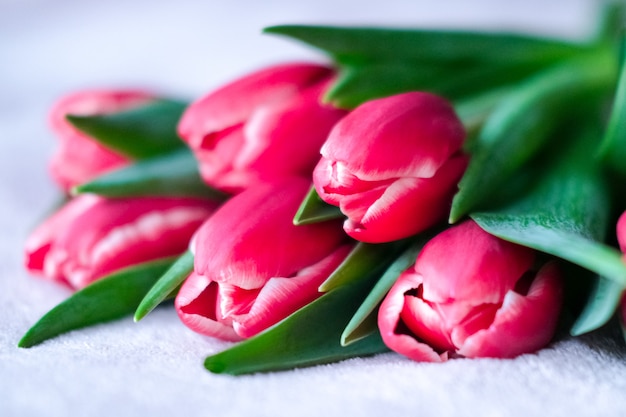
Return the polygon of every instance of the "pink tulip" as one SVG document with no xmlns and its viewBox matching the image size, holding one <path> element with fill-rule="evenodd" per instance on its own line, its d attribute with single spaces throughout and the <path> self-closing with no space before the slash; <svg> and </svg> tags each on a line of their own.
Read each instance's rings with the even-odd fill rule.
<svg viewBox="0 0 626 417">
<path fill-rule="evenodd" d="M 295 175 L 309 177 L 319 157 L 319 150 L 332 126 L 346 112 L 320 104 L 320 98 L 334 73 L 327 67 L 311 64 L 293 63 L 270 67 L 239 79 L 211 93 L 190 105 L 182 117 L 178 129 L 179 135 L 187 142 L 199 161 L 201 175 L 206 183 L 223 191 L 235 193 L 256 184 Z"/>
<path fill-rule="evenodd" d="M 266 184 L 248 189 L 229 200 L 199 229 L 192 242 L 192 250 L 195 254 L 194 271 L 183 285 L 175 301 L 177 311 L 184 324 L 198 333 L 227 340 L 236 340 L 249 337 L 276 323 L 298 309 L 319 297 L 318 287 L 342 261 L 350 250 L 339 220 L 294 227 L 292 219 L 310 184 L 306 179 L 292 178 L 282 180 L 274 184 Z"/>
<path fill-rule="evenodd" d="M 338 206 L 347 217 L 343 227 L 346 233 L 357 240 L 374 243 L 392 241 L 410 236 L 426 229 L 447 216 L 451 199 L 468 161 L 461 153 L 464 136 L 464 130 L 452 107 L 441 98 L 427 93 L 413 92 L 370 101 L 360 106 L 335 125 L 321 150 L 322 157 L 313 174 L 315 188 L 322 199 L 330 204 Z"/>
<path fill-rule="evenodd" d="M 58 136 L 60 143 L 58 150 L 51 160 L 50 170 L 53 178 L 64 190 L 68 191 L 74 186 L 85 182 L 100 174 L 127 164 L 128 158 L 104 147 L 90 137 L 72 126 L 65 118 L 67 114 L 78 115 L 99 115 L 122 111 L 144 104 L 156 98 L 147 92 L 133 90 L 115 91 L 94 90 L 78 92 L 67 96 L 58 101 L 53 107 L 50 116 L 50 122 L 53 132 Z"/>
<path fill-rule="evenodd" d="M 626 253 L 626 211 L 619 218 L 617 224 L 617 237 L 619 246 L 622 253 Z M 621 298 L 621 302 L 618 308 L 618 314 L 622 324 L 626 330 L 626 293 L 624 293 Z M 626 263 L 626 257 L 625 260 Z"/>
<path fill-rule="evenodd" d="M 75 289 L 81 288 L 99 278 L 122 268 L 143 262 L 176 255 L 185 251 L 194 232 L 217 207 L 217 203 L 206 200 L 187 198 L 165 198 L 157 197 L 114 199 L 106 199 L 93 195 L 80 195 L 69 202 L 39 226 L 27 239 L 25 251 L 27 269 L 48 279 L 65 283 Z"/>
<path fill-rule="evenodd" d="M 378 321 L 383 340 L 389 348 L 416 361 L 444 361 L 450 356 L 508 358 L 535 351 L 549 343 L 554 334 L 562 302 L 562 284 L 559 270 L 554 262 L 547 263 L 537 272 L 532 271 L 535 253 L 527 248 L 504 241 L 486 233 L 474 221 L 469 220 L 440 233 L 426 245 L 418 256 L 415 265 L 401 274 L 380 307 Z"/>
</svg>

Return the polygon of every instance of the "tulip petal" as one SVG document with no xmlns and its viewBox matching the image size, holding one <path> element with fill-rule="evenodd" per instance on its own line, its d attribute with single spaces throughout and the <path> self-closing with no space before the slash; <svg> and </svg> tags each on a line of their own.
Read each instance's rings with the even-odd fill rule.
<svg viewBox="0 0 626 417">
<path fill-rule="evenodd" d="M 178 314 L 182 322 L 192 330 L 198 333 L 230 341 L 237 341 L 241 339 L 233 330 L 229 322 L 221 322 L 218 317 L 219 312 L 218 299 L 218 284 L 210 281 L 207 277 L 196 274 L 192 272 L 181 288 L 175 300 L 175 306 Z"/>
<path fill-rule="evenodd" d="M 441 233 L 427 245 L 418 258 L 416 269 L 424 278 L 424 299 L 439 303 L 467 301 L 475 305 L 486 303 L 499 304 L 506 294 L 532 265 L 535 253 L 529 249 L 497 238 L 485 232 L 474 221 L 466 221 Z"/>
<path fill-rule="evenodd" d="M 414 336 L 404 331 L 405 324 L 402 319 L 402 312 L 404 309 L 405 293 L 414 289 L 421 285 L 421 278 L 415 274 L 407 274 L 399 278 L 383 301 L 380 307 L 378 317 L 378 324 L 381 336 L 386 346 L 395 351 L 416 361 L 427 362 L 440 362 L 445 360 L 445 355 L 440 355 L 431 347 L 427 344 L 422 342 Z"/>
<path fill-rule="evenodd" d="M 384 190 L 375 189 L 362 195 L 363 200 L 359 202 L 362 206 L 357 203 L 359 196 L 348 196 L 341 204 L 342 211 L 349 218 L 343 226 L 346 233 L 357 240 L 373 243 L 377 243 L 401 239 L 418 233 L 447 216 L 449 205 L 456 188 L 456 183 L 460 177 L 466 164 L 466 158 L 462 156 L 451 158 L 431 179 L 413 178 L 401 178 L 396 180 Z M 365 208 L 365 214 L 361 215 Z"/>
<path fill-rule="evenodd" d="M 534 351 L 546 345 L 552 337 L 556 327 L 562 301 L 562 280 L 560 272 L 555 262 L 550 262 L 540 269 L 530 287 L 526 296 L 511 291 L 506 294 L 502 306 L 495 315 L 493 323 L 487 329 L 481 330 L 466 339 L 457 352 L 465 357 L 498 357 L 507 358 Z"/>
<path fill-rule="evenodd" d="M 427 93 L 412 92 L 369 101 L 358 107 L 339 122 L 333 129 L 321 150 L 322 155 L 326 158 L 344 162 L 349 170 L 362 179 L 368 181 L 404 177 L 431 178 L 449 158 L 460 150 L 464 139 L 464 130 L 451 105 L 441 98 Z"/>
<path fill-rule="evenodd" d="M 249 311 L 242 315 L 233 315 L 233 326 L 236 333 L 244 338 L 249 338 L 283 319 L 303 306 L 308 304 L 322 295 L 318 290 L 319 285 L 339 266 L 351 250 L 352 245 L 344 245 L 317 263 L 300 271 L 295 277 L 272 277 L 260 290 Z"/>
</svg>

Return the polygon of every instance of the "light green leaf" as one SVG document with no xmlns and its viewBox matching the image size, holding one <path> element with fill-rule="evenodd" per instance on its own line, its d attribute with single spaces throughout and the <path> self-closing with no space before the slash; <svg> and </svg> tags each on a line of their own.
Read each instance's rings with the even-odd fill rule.
<svg viewBox="0 0 626 417">
<path fill-rule="evenodd" d="M 294 225 L 302 225 L 316 223 L 344 217 L 344 216 L 338 207 L 325 203 L 318 195 L 314 187 L 311 187 L 310 191 L 308 192 L 294 217 L 293 222 Z"/>
<path fill-rule="evenodd" d="M 319 287 L 319 292 L 327 292 L 350 283 L 357 282 L 374 273 L 382 272 L 408 244 L 408 240 L 403 240 L 381 244 L 372 244 L 361 242 L 358 243 L 346 258 L 337 268 Z"/>
<path fill-rule="evenodd" d="M 194 255 L 189 251 L 187 251 L 175 261 L 154 284 L 145 295 L 138 305 L 134 315 L 134 321 L 137 322 L 143 318 L 161 303 L 176 294 L 181 285 L 193 270 L 194 264 Z"/>
<path fill-rule="evenodd" d="M 181 149 L 177 151 L 134 162 L 127 166 L 102 175 L 87 183 L 81 184 L 72 190 L 72 194 L 92 193 L 108 197 L 167 196 L 189 196 L 202 197 L 221 201 L 226 199 L 227 195 L 206 185 L 200 177 L 196 160 L 189 149 Z"/>
<path fill-rule="evenodd" d="M 596 57 L 587 57 L 566 62 L 545 71 L 522 83 L 501 102 L 486 121 L 475 142 L 469 165 L 459 185 L 459 190 L 453 200 L 449 221 L 455 222 L 481 205 L 525 163 L 541 149 L 557 137 L 554 133 L 555 129 L 566 117 L 570 117 L 574 110 L 578 110 L 608 93 L 613 82 L 615 69 L 612 57 L 603 54 Z"/>
<path fill-rule="evenodd" d="M 75 293 L 52 309 L 30 328 L 18 343 L 18 347 L 31 347 L 56 336 L 69 331 L 117 319 L 133 313 L 141 300 L 157 279 L 169 266 L 172 262 L 172 258 L 168 258 L 137 265 L 114 273 L 95 282 Z"/>
<path fill-rule="evenodd" d="M 589 296 L 588 302 L 584 309 L 570 330 L 571 335 L 577 336 L 598 329 L 608 322 L 613 316 L 619 304 L 624 287 L 609 279 L 598 277 L 595 282 L 595 286 L 592 292 Z"/>
<path fill-rule="evenodd" d="M 110 114 L 89 116 L 75 115 L 66 115 L 67 120 L 75 127 L 101 143 L 106 147 L 134 159 L 140 159 L 158 155 L 183 147 L 185 143 L 177 136 L 176 128 L 179 120 L 188 103 L 169 100 L 158 100 L 144 105 L 127 110 Z"/>
<path fill-rule="evenodd" d="M 427 232 L 420 235 L 415 242 L 396 259 L 385 271 L 352 318 L 344 330 L 341 336 L 341 345 L 346 346 L 372 334 L 377 331 L 377 310 L 379 305 L 402 272 L 403 272 L 416 262 L 416 257 L 428 240 L 435 234 L 431 232 Z"/>
</svg>

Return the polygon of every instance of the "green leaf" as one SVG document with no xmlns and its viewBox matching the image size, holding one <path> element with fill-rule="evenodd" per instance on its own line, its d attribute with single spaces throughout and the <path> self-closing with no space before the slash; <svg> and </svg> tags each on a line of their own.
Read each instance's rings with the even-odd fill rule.
<svg viewBox="0 0 626 417">
<path fill-rule="evenodd" d="M 626 177 L 626 165 L 624 162 L 626 159 L 626 37 L 623 37 L 621 46 L 620 73 L 613 104 L 606 132 L 599 151 L 601 158 L 613 169 L 622 175 Z"/>
<path fill-rule="evenodd" d="M 67 120 L 75 127 L 98 141 L 108 148 L 134 159 L 140 159 L 158 155 L 183 147 L 184 143 L 177 135 L 176 128 L 179 120 L 188 103 L 170 100 L 158 100 L 144 105 L 120 112 L 110 114 L 89 116 L 71 115 L 66 116 Z"/>
<path fill-rule="evenodd" d="M 344 216 L 338 207 L 325 203 L 318 195 L 314 187 L 311 187 L 310 191 L 308 192 L 294 217 L 293 222 L 294 225 L 302 225 L 316 223 L 338 218 L 344 217 Z"/>
<path fill-rule="evenodd" d="M 193 270 L 194 262 L 194 255 L 188 250 L 176 260 L 171 266 L 156 282 L 150 289 L 140 302 L 135 312 L 134 318 L 135 322 L 139 321 L 166 299 L 170 297 L 177 292 L 180 286 Z"/>
<path fill-rule="evenodd" d="M 444 64 L 459 63 L 473 63 L 498 64 L 504 62 L 512 64 L 539 63 L 548 63 L 574 56 L 589 48 L 564 41 L 515 34 L 499 33 L 482 33 L 475 31 L 455 31 L 400 29 L 365 27 L 344 27 L 293 25 L 283 25 L 264 28 L 265 33 L 287 36 L 301 41 L 327 52 L 343 64 L 350 64 L 377 61 L 407 61 Z"/>
<path fill-rule="evenodd" d="M 459 185 L 459 190 L 453 200 L 449 221 L 455 222 L 482 204 L 526 162 L 557 135 L 552 135 L 559 124 L 574 111 L 608 93 L 614 79 L 614 65 L 611 57 L 602 54 L 596 57 L 591 56 L 566 62 L 544 71 L 519 85 L 494 110 L 485 123 L 476 140 L 469 165 Z"/>
<path fill-rule="evenodd" d="M 366 276 L 384 270 L 388 264 L 392 262 L 400 251 L 408 245 L 407 239 L 393 242 L 381 244 L 372 244 L 361 242 L 358 243 L 346 258 L 337 268 L 319 287 L 319 292 L 327 292 L 350 283 L 361 281 Z"/>
<path fill-rule="evenodd" d="M 75 293 L 52 309 L 30 328 L 18 343 L 18 347 L 31 347 L 63 333 L 95 324 L 114 320 L 133 313 L 140 301 L 156 280 L 171 264 L 172 259 L 168 258 L 141 264 L 116 272 L 95 282 Z"/>
<path fill-rule="evenodd" d="M 267 330 L 226 350 L 206 358 L 204 365 L 212 373 L 224 373 L 236 375 L 249 373 L 273 371 L 333 362 L 356 356 L 370 355 L 388 350 L 383 343 L 379 334 L 374 334 L 346 347 L 340 345 L 340 336 L 347 322 L 372 286 L 374 274 L 370 278 L 334 289 Z"/>
<path fill-rule="evenodd" d="M 197 163 L 192 153 L 187 149 L 182 149 L 177 151 L 138 161 L 119 169 L 102 175 L 87 183 L 79 185 L 72 190 L 72 194 L 93 193 L 108 197 L 166 196 L 192 196 L 220 200 L 225 200 L 227 195 L 209 187 L 203 182 L 198 172 Z"/>
<path fill-rule="evenodd" d="M 425 244 L 436 234 L 432 232 L 427 232 L 420 235 L 414 243 L 406 250 L 389 266 L 368 295 L 354 315 L 344 330 L 341 336 L 341 344 L 345 346 L 349 345 L 370 335 L 377 331 L 377 309 L 379 305 L 402 272 L 415 263 L 417 256 Z"/>
<path fill-rule="evenodd" d="M 576 129 L 583 129 L 582 140 L 575 141 L 571 147 L 560 149 L 561 158 L 554 157 L 547 165 L 544 159 L 545 170 L 537 172 L 537 180 L 529 190 L 511 203 L 495 210 L 475 213 L 470 216 L 485 230 L 498 237 L 559 257 L 589 270 L 609 280 L 620 289 L 626 288 L 626 267 L 618 250 L 603 243 L 610 219 L 611 199 L 608 181 L 596 160 L 589 157 L 593 152 L 599 132 L 586 130 L 580 124 Z M 589 330 L 592 317 L 596 326 L 600 321 L 598 317 L 607 317 L 602 309 L 612 309 L 610 305 L 597 301 L 590 304 L 578 329 Z"/>
<path fill-rule="evenodd" d="M 588 302 L 584 309 L 570 330 L 571 335 L 577 336 L 598 329 L 608 322 L 613 316 L 619 304 L 624 287 L 611 280 L 599 277 L 595 281 L 595 286 L 592 292 L 589 296 Z"/>
</svg>

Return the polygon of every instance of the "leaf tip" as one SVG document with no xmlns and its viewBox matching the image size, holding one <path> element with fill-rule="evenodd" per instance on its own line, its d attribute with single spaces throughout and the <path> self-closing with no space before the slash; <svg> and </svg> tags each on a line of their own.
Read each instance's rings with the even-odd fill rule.
<svg viewBox="0 0 626 417">
<path fill-rule="evenodd" d="M 209 371 L 216 374 L 221 374 L 225 372 L 227 367 L 225 363 L 214 356 L 210 356 L 205 359 L 204 363 L 204 367 Z"/>
</svg>

